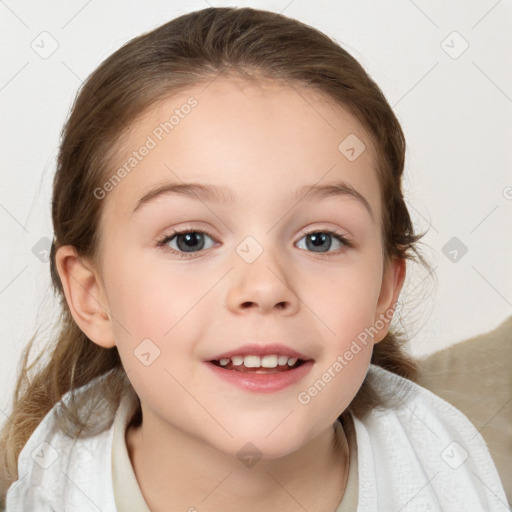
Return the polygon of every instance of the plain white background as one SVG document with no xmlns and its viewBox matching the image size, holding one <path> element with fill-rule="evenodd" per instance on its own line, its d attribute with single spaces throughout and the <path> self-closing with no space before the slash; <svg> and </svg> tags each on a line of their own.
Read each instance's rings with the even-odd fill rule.
<svg viewBox="0 0 512 512">
<path fill-rule="evenodd" d="M 380 86 L 402 124 L 408 145 L 404 189 L 417 230 L 428 230 L 422 249 L 434 269 L 435 280 L 419 267 L 411 265 L 403 295 L 402 324 L 407 328 L 413 354 L 424 355 L 484 331 L 491 330 L 512 314 L 512 270 L 510 265 L 512 214 L 511 134 L 512 130 L 512 4 L 504 0 L 459 1 L 361 0 L 211 2 L 80 0 L 18 3 L 0 0 L 1 69 L 0 73 L 1 137 L 0 224 L 2 235 L 0 286 L 0 412 L 7 413 L 21 351 L 36 327 L 43 328 L 37 348 L 53 335 L 50 329 L 58 304 L 50 289 L 49 263 L 45 257 L 52 235 L 50 211 L 51 188 L 61 129 L 81 82 L 108 56 L 128 40 L 179 15 L 210 6 L 247 6 L 279 12 L 323 30 L 357 58 Z"/>
</svg>

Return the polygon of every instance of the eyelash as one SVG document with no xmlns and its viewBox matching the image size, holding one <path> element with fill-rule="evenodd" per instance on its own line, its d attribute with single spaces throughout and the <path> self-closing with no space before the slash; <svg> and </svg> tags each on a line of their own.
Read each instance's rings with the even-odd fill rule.
<svg viewBox="0 0 512 512">
<path fill-rule="evenodd" d="M 194 258 L 201 251 L 188 253 L 183 252 L 179 252 L 165 245 L 176 236 L 191 233 L 197 233 L 204 234 L 215 240 L 215 239 L 209 232 L 199 229 L 184 229 L 182 230 L 175 230 L 171 233 L 159 241 L 158 241 L 156 245 L 164 250 L 169 251 L 184 259 Z M 354 246 L 352 242 L 346 236 L 331 230 L 316 229 L 302 234 L 301 238 L 299 240 L 306 236 L 319 233 L 326 234 L 331 236 L 343 244 L 347 248 L 353 248 Z M 340 250 L 332 252 L 324 253 L 316 253 L 328 257 L 339 255 Z"/>
</svg>

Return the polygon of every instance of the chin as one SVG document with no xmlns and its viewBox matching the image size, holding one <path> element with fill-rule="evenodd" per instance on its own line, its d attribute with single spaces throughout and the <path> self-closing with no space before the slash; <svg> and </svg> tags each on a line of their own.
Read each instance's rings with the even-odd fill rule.
<svg viewBox="0 0 512 512">
<path fill-rule="evenodd" d="M 310 436 L 296 425 L 290 422 L 284 421 L 281 425 L 279 422 L 265 423 L 261 422 L 236 431 L 232 433 L 234 438 L 229 440 L 229 444 L 231 448 L 229 452 L 236 455 L 239 459 L 244 457 L 247 451 L 248 456 L 252 455 L 260 459 L 269 460 L 277 459 L 288 456 L 296 452 L 306 445 L 310 440 Z"/>
</svg>

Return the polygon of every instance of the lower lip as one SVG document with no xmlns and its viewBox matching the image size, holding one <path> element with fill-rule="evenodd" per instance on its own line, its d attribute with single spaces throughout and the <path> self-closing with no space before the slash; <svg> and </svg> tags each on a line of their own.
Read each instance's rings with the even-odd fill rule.
<svg viewBox="0 0 512 512">
<path fill-rule="evenodd" d="M 279 391 L 298 382 L 308 374 L 313 365 L 313 361 L 309 360 L 293 370 L 289 370 L 277 373 L 271 373 L 267 374 L 259 373 L 251 373 L 239 372 L 235 370 L 227 370 L 210 362 L 206 362 L 206 365 L 217 375 L 227 382 L 247 391 L 258 393 L 271 393 Z"/>
</svg>

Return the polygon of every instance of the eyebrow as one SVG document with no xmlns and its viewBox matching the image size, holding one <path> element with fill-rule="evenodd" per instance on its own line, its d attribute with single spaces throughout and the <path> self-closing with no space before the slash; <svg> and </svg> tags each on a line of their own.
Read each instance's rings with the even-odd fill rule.
<svg viewBox="0 0 512 512">
<path fill-rule="evenodd" d="M 151 189 L 140 198 L 131 215 L 158 197 L 166 195 L 180 195 L 194 199 L 203 201 L 214 202 L 222 204 L 232 204 L 236 203 L 236 196 L 231 189 L 211 184 L 206 185 L 198 183 L 165 183 Z M 310 185 L 306 185 L 296 190 L 294 194 L 289 197 L 291 201 L 297 202 L 306 198 L 306 195 L 308 200 L 321 199 L 329 197 L 352 197 L 365 207 L 365 208 L 374 220 L 374 214 L 370 205 L 366 198 L 351 185 L 342 181 L 338 181 L 319 185 L 314 184 Z"/>
</svg>

